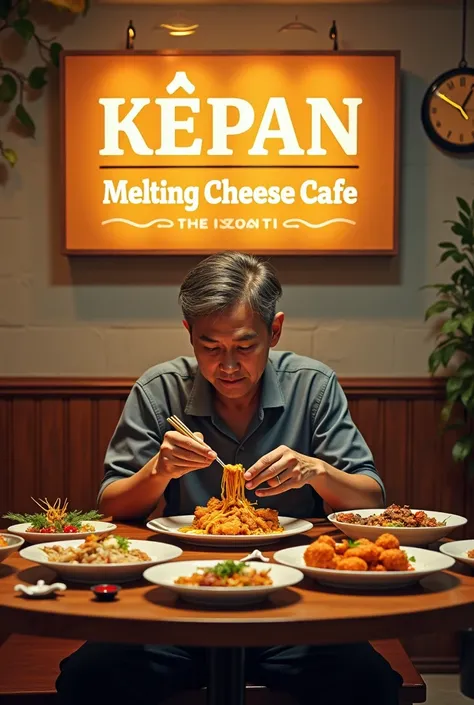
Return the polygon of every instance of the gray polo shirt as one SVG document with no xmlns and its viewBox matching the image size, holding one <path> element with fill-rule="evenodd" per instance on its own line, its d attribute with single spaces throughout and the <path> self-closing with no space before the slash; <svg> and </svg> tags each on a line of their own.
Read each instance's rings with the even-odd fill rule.
<svg viewBox="0 0 474 705">
<path fill-rule="evenodd" d="M 283 444 L 303 454 L 320 458 L 336 468 L 349 473 L 364 474 L 374 478 L 384 490 L 382 481 L 376 471 L 370 450 L 351 418 L 345 396 L 334 372 L 321 362 L 289 352 L 271 352 L 262 379 L 260 406 L 243 438 L 239 440 L 215 411 L 213 401 L 214 389 L 200 373 L 195 358 L 183 357 L 155 366 L 144 373 L 132 388 L 105 456 L 105 473 L 99 496 L 106 486 L 118 479 L 131 476 L 145 465 L 158 451 L 165 432 L 171 429 L 165 418 L 175 414 L 194 431 L 200 431 L 207 442 L 224 462 L 235 464 L 240 463 L 247 469 L 262 456 Z M 177 480 L 172 480 L 165 491 L 166 515 L 192 514 L 196 505 L 205 505 L 211 496 L 220 496 L 221 467 L 215 462 L 207 468 L 189 473 Z M 277 508 L 281 515 L 297 517 L 324 517 L 323 501 L 310 485 L 266 498 L 256 498 L 253 491 L 247 490 L 249 501 L 258 501 L 259 506 Z"/>
</svg>

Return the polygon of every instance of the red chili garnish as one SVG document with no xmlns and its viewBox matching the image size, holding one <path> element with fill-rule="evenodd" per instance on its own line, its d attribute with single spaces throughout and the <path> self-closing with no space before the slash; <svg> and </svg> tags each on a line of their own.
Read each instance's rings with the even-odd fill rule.
<svg viewBox="0 0 474 705">
<path fill-rule="evenodd" d="M 76 527 L 72 525 L 66 525 L 63 530 L 64 533 L 77 533 L 78 531 L 77 527 Z"/>
<path fill-rule="evenodd" d="M 55 533 L 55 531 L 54 527 L 44 527 L 39 530 L 39 533 Z"/>
<path fill-rule="evenodd" d="M 106 593 L 110 593 L 117 592 L 117 587 L 113 585 L 99 585 L 95 587 L 95 592 Z"/>
</svg>

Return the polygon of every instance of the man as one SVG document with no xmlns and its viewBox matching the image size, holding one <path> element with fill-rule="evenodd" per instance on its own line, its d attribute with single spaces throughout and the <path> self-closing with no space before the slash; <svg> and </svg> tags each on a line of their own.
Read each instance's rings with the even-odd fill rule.
<svg viewBox="0 0 474 705">
<path fill-rule="evenodd" d="M 187 275 L 180 290 L 180 304 L 196 358 L 181 358 L 150 368 L 134 385 L 106 454 L 104 479 L 99 494 L 99 508 L 105 514 L 124 519 L 145 518 L 163 497 L 167 515 L 192 514 L 197 505 L 205 505 L 210 497 L 220 495 L 221 468 L 214 460 L 217 454 L 226 462 L 244 464 L 248 497 L 264 507 L 277 508 L 281 514 L 297 517 L 324 516 L 325 507 L 335 510 L 380 506 L 384 501 L 384 486 L 376 471 L 370 451 L 349 415 L 346 398 L 333 372 L 320 362 L 285 352 L 270 352 L 280 339 L 285 314 L 275 310 L 282 292 L 277 276 L 269 264 L 246 254 L 226 252 L 209 256 Z M 400 678 L 369 644 L 247 649 L 246 658 L 247 674 L 251 680 L 292 693 L 298 703 L 312 705 L 397 705 Z M 86 702 L 92 681 L 96 700 L 102 705 L 161 702 L 178 688 L 197 688 L 206 682 L 205 650 L 175 646 L 87 644 L 62 663 L 57 686 L 63 704 L 72 705 Z M 207 447 L 169 428 L 166 419 L 174 413 L 205 440 Z"/>
</svg>

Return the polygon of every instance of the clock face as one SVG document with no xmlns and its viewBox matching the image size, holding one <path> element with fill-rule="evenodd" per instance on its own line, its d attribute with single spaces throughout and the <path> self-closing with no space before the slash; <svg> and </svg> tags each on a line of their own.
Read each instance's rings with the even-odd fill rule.
<svg viewBox="0 0 474 705">
<path fill-rule="evenodd" d="M 465 67 L 452 70 L 441 75 L 429 87 L 424 97 L 422 105 L 422 120 L 426 133 L 435 144 L 445 150 L 459 154 L 474 153 L 474 68 Z"/>
</svg>

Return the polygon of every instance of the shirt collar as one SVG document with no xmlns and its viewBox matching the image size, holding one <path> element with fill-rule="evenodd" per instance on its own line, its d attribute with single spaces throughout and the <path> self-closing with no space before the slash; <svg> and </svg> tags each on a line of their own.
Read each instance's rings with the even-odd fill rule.
<svg viewBox="0 0 474 705">
<path fill-rule="evenodd" d="M 212 417 L 214 408 L 213 399 L 213 390 L 212 386 L 203 376 L 198 369 L 190 396 L 185 408 L 185 414 L 192 416 L 205 416 Z M 285 401 L 275 368 L 269 359 L 262 377 L 262 390 L 260 406 L 263 409 L 285 407 Z"/>
</svg>

